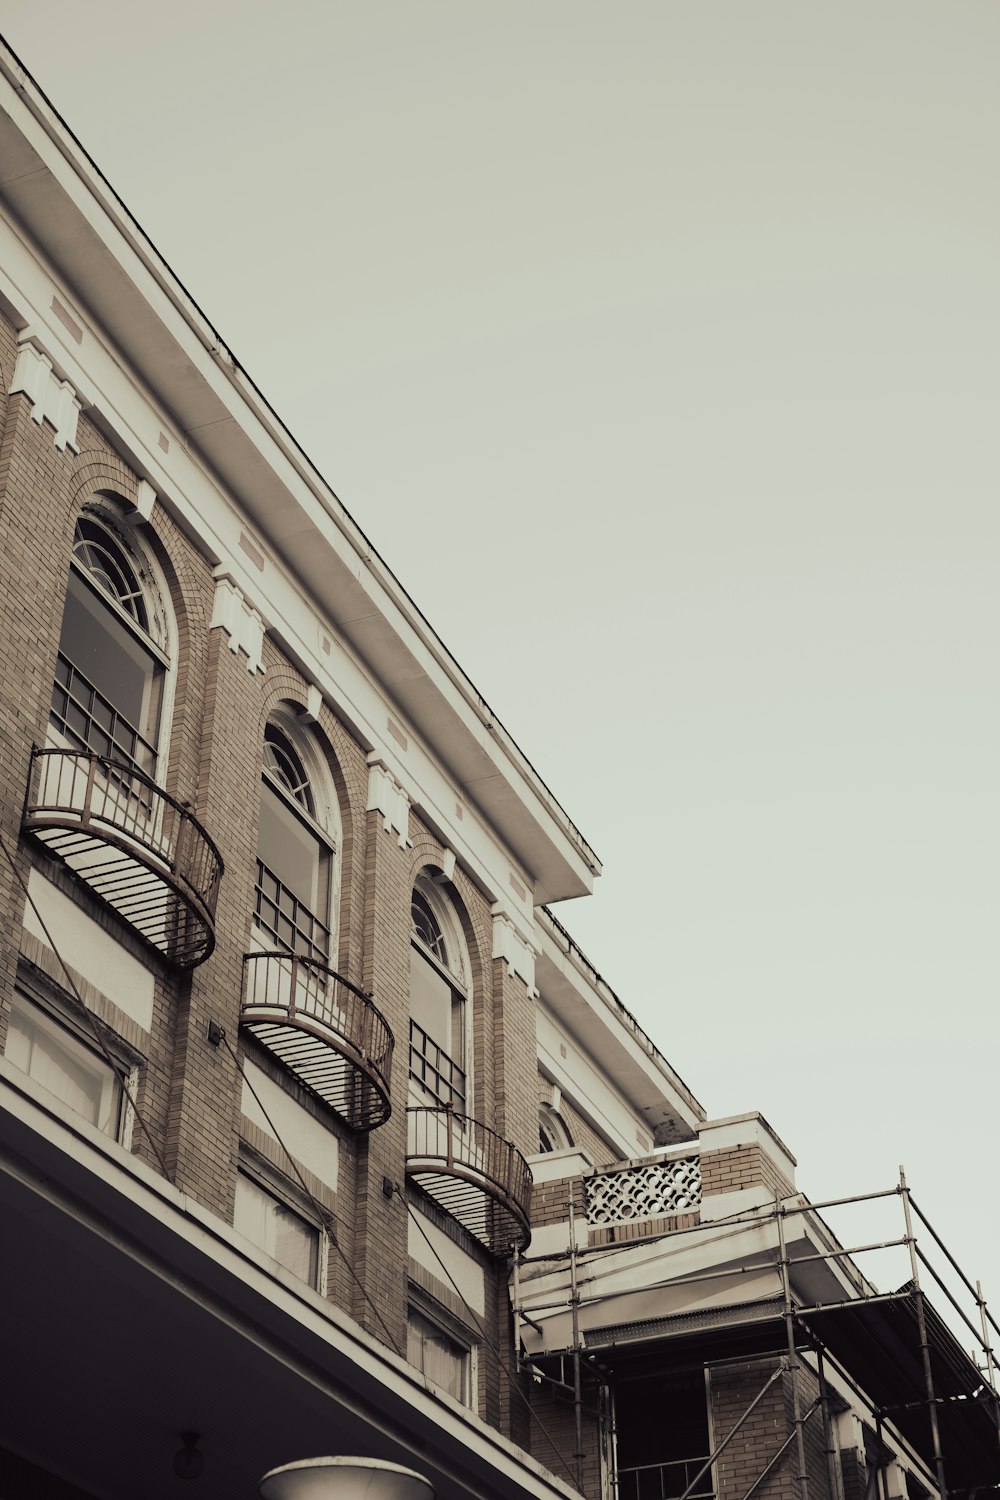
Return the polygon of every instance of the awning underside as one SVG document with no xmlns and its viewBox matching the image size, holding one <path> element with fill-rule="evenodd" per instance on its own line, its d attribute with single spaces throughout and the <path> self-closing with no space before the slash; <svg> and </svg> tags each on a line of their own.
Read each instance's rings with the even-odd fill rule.
<svg viewBox="0 0 1000 1500">
<path fill-rule="evenodd" d="M 805 1314 L 802 1319 L 932 1468 L 934 1453 L 917 1311 L 917 1297 L 910 1283 L 893 1300 L 865 1301 Z M 941 1446 L 949 1492 L 1000 1483 L 1000 1442 L 993 1398 L 977 1367 L 924 1296 L 923 1300 Z"/>
</svg>

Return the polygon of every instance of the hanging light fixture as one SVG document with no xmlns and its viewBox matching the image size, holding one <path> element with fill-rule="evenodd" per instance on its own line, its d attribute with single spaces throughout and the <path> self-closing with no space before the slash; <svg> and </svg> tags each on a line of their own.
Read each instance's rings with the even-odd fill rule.
<svg viewBox="0 0 1000 1500">
<path fill-rule="evenodd" d="M 395 1464 L 363 1457 L 319 1457 L 294 1462 L 267 1472 L 259 1482 L 259 1493 L 263 1500 L 434 1500 L 434 1491 L 429 1481 L 415 1472 Z"/>
</svg>

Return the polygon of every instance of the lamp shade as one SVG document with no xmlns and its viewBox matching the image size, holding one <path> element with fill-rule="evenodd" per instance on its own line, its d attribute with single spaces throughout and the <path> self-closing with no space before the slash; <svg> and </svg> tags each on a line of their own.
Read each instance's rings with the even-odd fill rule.
<svg viewBox="0 0 1000 1500">
<path fill-rule="evenodd" d="M 259 1493 L 263 1500 L 434 1500 L 434 1491 L 428 1480 L 413 1471 L 391 1463 L 360 1457 L 319 1457 L 294 1462 L 269 1471 L 259 1482 Z"/>
</svg>

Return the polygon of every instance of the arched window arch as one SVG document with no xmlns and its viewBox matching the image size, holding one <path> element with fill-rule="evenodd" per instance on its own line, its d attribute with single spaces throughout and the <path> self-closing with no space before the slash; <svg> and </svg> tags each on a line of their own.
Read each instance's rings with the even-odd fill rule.
<svg viewBox="0 0 1000 1500">
<path fill-rule="evenodd" d="M 470 1071 L 471 961 L 456 909 L 441 888 L 426 872 L 417 877 L 411 896 L 411 978 L 410 1071 L 412 1100 L 418 1104 L 438 1103 L 464 1114 L 469 1107 L 471 1091 Z"/>
<path fill-rule="evenodd" d="M 570 1133 L 561 1115 L 551 1104 L 543 1103 L 539 1109 L 539 1153 L 547 1153 L 571 1148 L 573 1144 Z"/>
<path fill-rule="evenodd" d="M 151 558 L 124 527 L 110 501 L 84 510 L 76 525 L 52 697 L 50 725 L 54 740 L 77 750 L 90 751 L 154 777 L 162 770 L 162 751 L 168 714 L 169 669 L 172 655 L 172 616 L 166 604 L 167 586 Z"/>
<path fill-rule="evenodd" d="M 269 718 L 264 730 L 257 859 L 255 922 L 262 939 L 280 949 L 328 962 L 334 954 L 335 918 L 339 885 L 340 819 L 336 796 L 326 761 L 314 736 L 303 730 L 291 705 L 281 705 Z"/>
</svg>

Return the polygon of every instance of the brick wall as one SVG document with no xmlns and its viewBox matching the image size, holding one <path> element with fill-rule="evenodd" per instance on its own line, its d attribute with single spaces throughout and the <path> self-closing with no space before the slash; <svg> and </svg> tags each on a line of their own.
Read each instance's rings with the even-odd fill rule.
<svg viewBox="0 0 1000 1500">
<path fill-rule="evenodd" d="M 741 1500 L 751 1486 L 758 1481 L 789 1436 L 793 1439 L 754 1493 L 762 1500 L 800 1500 L 797 1444 L 794 1437 L 794 1391 L 797 1386 L 801 1415 L 804 1419 L 818 1392 L 818 1384 L 811 1370 L 800 1367 L 794 1375 L 785 1371 L 770 1389 L 717 1461 L 718 1500 Z M 714 1440 L 717 1445 L 744 1414 L 780 1363 L 775 1357 L 711 1368 L 710 1375 L 710 1403 Z M 810 1500 L 830 1500 L 830 1479 L 821 1411 L 817 1409 L 802 1427 Z"/>
<path fill-rule="evenodd" d="M 791 1195 L 794 1190 L 785 1177 L 779 1172 L 771 1158 L 764 1152 L 757 1142 L 739 1145 L 716 1151 L 701 1151 L 702 1195 L 733 1193 L 752 1186 L 765 1185 L 770 1192 L 782 1197 Z"/>
<path fill-rule="evenodd" d="M 25 880 L 33 862 L 146 967 L 155 980 L 149 1033 L 130 1037 L 141 1057 L 136 1099 L 156 1149 L 136 1129 L 132 1148 L 158 1170 L 158 1150 L 175 1185 L 224 1218 L 232 1218 L 242 1127 L 239 1067 L 227 1045 L 209 1042 L 209 1022 L 218 1023 L 238 1057 L 244 957 L 251 945 L 263 730 L 269 714 L 283 701 L 305 707 L 308 685 L 269 636 L 264 643 L 262 672 L 251 671 L 223 628 L 210 629 L 215 587 L 211 564 L 159 503 L 147 523 L 129 509 L 138 495 L 138 477 L 86 415 L 78 422 L 79 453 L 57 450 L 51 426 L 34 422 L 26 396 L 5 397 L 17 355 L 13 330 L 0 318 L 0 608 L 5 649 L 0 667 L 0 826 Z M 190 974 L 178 974 L 47 855 L 19 835 L 31 747 L 45 739 L 75 523 L 84 506 L 114 495 L 123 521 L 162 575 L 172 620 L 169 731 L 161 756 L 166 791 L 191 808 L 219 848 L 226 866 L 218 898 L 215 952 Z M 389 1123 L 364 1138 L 340 1130 L 340 1178 L 334 1206 L 336 1242 L 329 1259 L 328 1293 L 374 1335 L 403 1353 L 406 1347 L 406 1130 L 409 1019 L 410 893 L 419 870 L 446 866 L 448 854 L 416 814 L 411 815 L 407 848 L 368 806 L 367 752 L 324 703 L 313 732 L 335 787 L 342 829 L 335 965 L 345 977 L 370 993 L 395 1035 Z M 473 1113 L 529 1156 L 537 1150 L 537 1084 L 533 1002 L 523 981 L 492 958 L 491 902 L 460 868 L 450 889 L 472 959 Z M 530 1439 L 522 1379 L 512 1374 L 515 1356 L 504 1262 L 487 1266 L 480 1409 L 486 1418 L 525 1444 Z M 0 1046 L 4 1038 L 22 933 L 23 895 L 13 870 L 0 860 Z M 25 957 L 45 982 L 61 984 L 61 975 L 38 942 L 25 945 Z M 271 1167 L 283 1171 L 280 1147 L 255 1139 Z M 112 1002 L 93 989 L 92 1007 L 113 1025 Z"/>
</svg>

